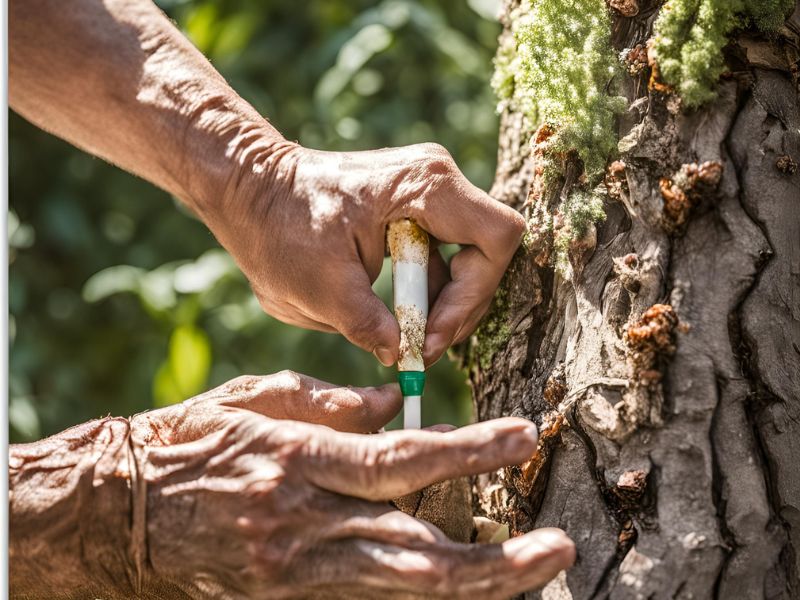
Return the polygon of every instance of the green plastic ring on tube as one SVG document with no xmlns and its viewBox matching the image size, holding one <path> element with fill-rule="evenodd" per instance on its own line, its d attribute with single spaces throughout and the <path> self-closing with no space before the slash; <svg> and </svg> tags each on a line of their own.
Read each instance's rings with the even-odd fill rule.
<svg viewBox="0 0 800 600">
<path fill-rule="evenodd" d="M 423 392 L 425 381 L 425 373 L 421 371 L 400 371 L 398 374 L 398 380 L 401 390 L 403 396 L 421 396 Z"/>
</svg>

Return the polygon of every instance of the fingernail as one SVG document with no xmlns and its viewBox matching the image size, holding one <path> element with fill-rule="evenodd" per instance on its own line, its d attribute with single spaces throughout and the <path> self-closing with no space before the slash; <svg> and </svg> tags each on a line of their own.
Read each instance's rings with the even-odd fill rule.
<svg viewBox="0 0 800 600">
<path fill-rule="evenodd" d="M 574 563 L 576 556 L 576 550 L 574 542 L 562 530 L 553 528 L 547 528 L 538 532 L 537 540 L 547 549 L 552 552 L 560 555 L 564 563 L 562 568 L 567 568 Z"/>
<path fill-rule="evenodd" d="M 387 367 L 391 366 L 394 362 L 394 358 L 393 354 L 389 348 L 380 346 L 375 349 L 373 353 L 379 361 L 383 365 Z"/>
<path fill-rule="evenodd" d="M 538 430 L 535 423 L 527 419 L 516 417 L 507 417 L 499 419 L 487 421 L 485 422 L 496 431 L 504 435 L 509 435 L 523 437 L 529 437 L 536 438 L 538 435 Z"/>
<path fill-rule="evenodd" d="M 575 544 L 562 530 L 548 528 L 535 530 L 525 535 L 510 539 L 504 545 L 506 550 L 520 560 L 527 561 L 539 561 L 546 557 L 558 557 L 561 562 L 558 569 L 567 568 L 573 564 L 575 559 Z"/>
<path fill-rule="evenodd" d="M 537 441 L 538 439 L 538 430 L 536 425 L 531 425 L 526 427 L 522 430 L 522 434 L 530 439 Z"/>
</svg>

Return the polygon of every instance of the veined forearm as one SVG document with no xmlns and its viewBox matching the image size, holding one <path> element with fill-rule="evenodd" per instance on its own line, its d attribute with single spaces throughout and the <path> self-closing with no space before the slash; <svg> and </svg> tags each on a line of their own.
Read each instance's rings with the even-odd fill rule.
<svg viewBox="0 0 800 600">
<path fill-rule="evenodd" d="M 279 145 L 286 143 L 277 131 L 229 87 L 222 77 L 150 0 L 78 0 L 67 3 L 56 0 L 12 0 L 9 5 L 9 98 L 11 107 L 35 124 L 162 187 L 201 212 L 224 194 L 240 163 L 262 161 Z"/>
<path fill-rule="evenodd" d="M 140 568 L 133 557 L 137 555 L 136 536 L 132 528 L 138 526 L 132 518 L 131 462 L 129 452 L 130 427 L 126 419 L 108 418 L 80 425 L 40 442 L 10 447 L 10 475 L 9 488 L 10 510 L 9 560 L 11 597 L 18 598 L 93 597 L 132 597 L 138 585 Z"/>
</svg>

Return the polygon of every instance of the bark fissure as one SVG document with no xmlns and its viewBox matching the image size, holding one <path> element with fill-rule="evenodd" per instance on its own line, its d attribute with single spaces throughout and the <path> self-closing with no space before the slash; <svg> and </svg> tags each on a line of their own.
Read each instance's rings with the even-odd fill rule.
<svg viewBox="0 0 800 600">
<path fill-rule="evenodd" d="M 709 439 L 713 451 L 712 474 L 712 488 L 714 505 L 716 510 L 716 517 L 719 524 L 721 536 L 724 542 L 723 548 L 725 555 L 717 574 L 713 589 L 713 595 L 715 599 L 725 600 L 721 593 L 722 584 L 726 566 L 739 546 L 735 536 L 728 528 L 725 513 L 726 503 L 723 493 L 723 483 L 725 476 L 722 471 L 718 454 L 719 450 L 714 443 L 714 433 L 719 417 L 721 402 L 718 402 L 713 414 Z M 722 397 L 719 377 L 717 377 L 716 385 L 718 393 L 718 397 Z"/>
<path fill-rule="evenodd" d="M 732 149 L 730 135 L 725 140 L 726 150 L 736 168 L 737 180 L 740 192 L 738 196 L 742 210 L 759 230 L 766 241 L 766 248 L 759 253 L 755 277 L 729 317 L 729 334 L 732 351 L 748 389 L 743 404 L 744 414 L 752 437 L 754 449 L 763 473 L 765 489 L 770 511 L 770 525 L 777 524 L 784 532 L 777 565 L 785 571 L 777 576 L 785 581 L 786 591 L 792 598 L 797 575 L 792 572 L 794 550 L 789 541 L 790 526 L 781 516 L 780 503 L 774 480 L 774 466 L 764 442 L 756 413 L 766 406 L 783 400 L 773 394 L 765 384 L 752 360 L 753 350 L 742 331 L 742 326 L 744 306 L 751 295 L 760 285 L 769 263 L 775 259 L 776 253 L 767 227 L 751 210 L 742 199 L 745 187 L 741 174 L 748 166 L 737 159 Z M 758 146 L 763 149 L 770 135 L 770 127 L 764 127 Z M 768 115 L 765 125 L 771 120 L 779 118 Z"/>
<path fill-rule="evenodd" d="M 777 55 L 772 50 L 796 43 L 800 12 L 797 8 L 787 27 L 770 40 L 745 31 L 741 47 L 734 41 L 728 54 L 736 59 L 735 70 L 720 83 L 718 99 L 696 112 L 683 111 L 676 97 L 661 89 L 646 90 L 647 68 L 622 83 L 633 108 L 620 118 L 621 162 L 610 169 L 617 181 L 604 206 L 607 220 L 597 227 L 595 242 L 569 253 L 570 267 L 565 278 L 542 265 L 542 245 L 522 256 L 531 266 L 516 269 L 510 321 L 519 324 L 488 369 L 476 367 L 470 373 L 480 419 L 515 413 L 543 424 L 556 412 L 569 417 L 557 446 L 550 452 L 529 497 L 516 493 L 509 479 L 497 475 L 490 481 L 505 486 L 521 527 L 560 526 L 576 540 L 580 558 L 566 579 L 572 598 L 790 598 L 797 590 L 800 530 L 800 268 L 800 177 L 789 168 L 800 156 L 800 113 L 796 75 L 784 64 L 763 66 Z M 541 156 L 527 144 L 532 131 L 521 116 L 507 111 L 502 118 L 498 172 L 492 195 L 521 210 Z M 641 0 L 639 16 L 614 20 L 613 44 L 619 51 L 647 40 L 660 2 Z M 575 181 L 574 169 L 553 194 L 536 187 L 536 210 L 551 210 Z M 683 213 L 668 213 L 664 208 L 674 199 Z M 675 329 L 672 313 L 686 329 Z"/>
</svg>

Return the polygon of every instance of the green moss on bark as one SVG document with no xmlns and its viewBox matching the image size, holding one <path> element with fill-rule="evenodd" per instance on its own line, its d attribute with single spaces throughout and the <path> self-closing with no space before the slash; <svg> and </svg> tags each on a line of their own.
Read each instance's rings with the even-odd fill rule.
<svg viewBox="0 0 800 600">
<path fill-rule="evenodd" d="M 551 143 L 555 151 L 576 151 L 590 180 L 599 178 L 609 155 L 616 147 L 615 115 L 626 106 L 623 98 L 611 96 L 607 93 L 610 81 L 619 71 L 620 65 L 610 43 L 610 16 L 604 0 L 526 0 L 510 15 L 512 35 L 503 37 L 495 61 L 496 70 L 492 83 L 499 100 L 501 109 L 507 105 L 524 113 L 533 124 L 546 122 L 552 124 L 557 136 Z"/>
<path fill-rule="evenodd" d="M 577 190 L 572 193 L 559 205 L 558 212 L 561 216 L 563 224 L 554 241 L 555 258 L 554 262 L 557 270 L 565 277 L 569 277 L 570 270 L 569 265 L 569 255 L 570 245 L 587 237 L 593 225 L 605 220 L 606 216 L 603 206 L 603 200 L 600 194 Z"/>
<path fill-rule="evenodd" d="M 606 216 L 603 207 L 602 199 L 599 195 L 581 191 L 580 190 L 572 193 L 560 206 L 560 211 L 563 215 L 575 238 L 581 238 L 586 235 L 591 225 L 604 220 Z"/>
<path fill-rule="evenodd" d="M 525 115 L 532 126 L 546 124 L 546 134 L 536 141 L 537 164 L 540 170 L 538 188 L 543 192 L 562 183 L 565 166 L 579 158 L 583 168 L 579 189 L 571 191 L 557 212 L 567 226 L 560 237 L 561 255 L 565 255 L 570 242 L 584 236 L 591 225 L 605 218 L 601 200 L 589 191 L 601 180 L 607 161 L 617 147 L 615 116 L 625 108 L 625 98 L 610 94 L 614 77 L 621 73 L 621 65 L 610 43 L 611 19 L 605 0 L 524 0 L 509 16 L 510 30 L 501 36 L 492 84 L 499 100 L 498 110 L 509 108 Z M 540 236 L 545 228 L 552 232 L 552 215 L 537 215 L 534 228 Z M 502 333 L 496 322 L 492 327 Z"/>
<path fill-rule="evenodd" d="M 662 8 L 654 26 L 654 34 L 652 51 L 663 80 L 675 88 L 687 106 L 696 107 L 716 97 L 716 84 L 725 67 L 722 50 L 728 41 L 728 37 L 735 28 L 752 23 L 764 32 L 773 31 L 782 24 L 788 12 L 794 5 L 794 0 L 669 0 Z"/>
<path fill-rule="evenodd" d="M 509 319 L 510 314 L 508 293 L 507 289 L 508 283 L 508 277 L 506 276 L 496 291 L 491 307 L 475 332 L 475 342 L 471 344 L 469 362 L 473 365 L 476 361 L 483 370 L 488 369 L 496 352 L 505 346 L 511 334 Z"/>
</svg>

